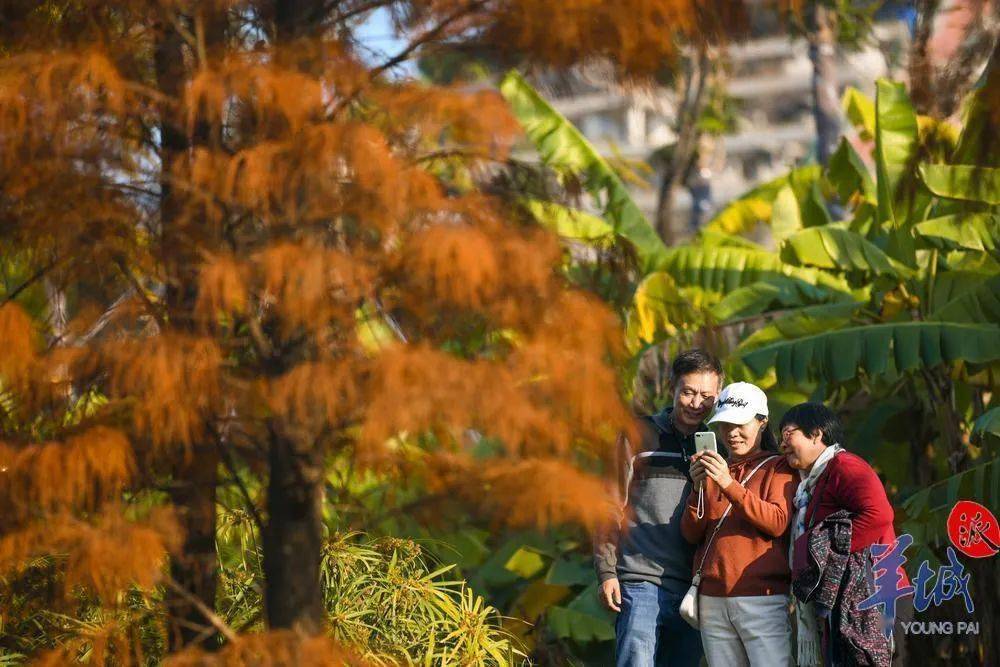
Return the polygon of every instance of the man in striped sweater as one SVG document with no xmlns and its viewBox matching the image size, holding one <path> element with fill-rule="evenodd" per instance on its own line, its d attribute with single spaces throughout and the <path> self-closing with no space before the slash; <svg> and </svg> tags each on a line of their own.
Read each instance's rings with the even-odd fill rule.
<svg viewBox="0 0 1000 667">
<path fill-rule="evenodd" d="M 681 535 L 680 525 L 691 484 L 688 462 L 695 451 L 693 433 L 707 429 L 703 421 L 712 411 L 724 379 L 720 360 L 702 350 L 689 350 L 677 356 L 671 366 L 670 383 L 674 404 L 661 412 L 641 419 L 635 431 L 641 435 L 635 444 L 623 436 L 618 439 L 617 466 L 618 505 L 595 543 L 595 567 L 600 584 L 601 601 L 618 615 L 616 623 L 616 651 L 618 667 L 696 667 L 703 655 L 699 633 L 681 618 L 677 609 L 691 582 L 693 549 Z"/>
</svg>

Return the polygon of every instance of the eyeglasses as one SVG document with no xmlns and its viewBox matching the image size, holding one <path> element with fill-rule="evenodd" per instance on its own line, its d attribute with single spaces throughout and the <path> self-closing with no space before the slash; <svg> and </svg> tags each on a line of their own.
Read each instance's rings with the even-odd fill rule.
<svg viewBox="0 0 1000 667">
<path fill-rule="evenodd" d="M 781 440 L 786 442 L 793 432 L 802 430 L 798 427 L 790 427 L 782 430 L 781 435 Z"/>
</svg>

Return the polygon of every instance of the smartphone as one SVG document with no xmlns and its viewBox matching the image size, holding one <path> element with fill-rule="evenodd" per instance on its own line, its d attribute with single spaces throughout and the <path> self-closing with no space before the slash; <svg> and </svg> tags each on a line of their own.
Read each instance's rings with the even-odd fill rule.
<svg viewBox="0 0 1000 667">
<path fill-rule="evenodd" d="M 716 441 L 716 434 L 710 430 L 706 432 L 697 432 L 694 434 L 696 454 L 706 451 L 712 451 L 718 453 Z"/>
</svg>

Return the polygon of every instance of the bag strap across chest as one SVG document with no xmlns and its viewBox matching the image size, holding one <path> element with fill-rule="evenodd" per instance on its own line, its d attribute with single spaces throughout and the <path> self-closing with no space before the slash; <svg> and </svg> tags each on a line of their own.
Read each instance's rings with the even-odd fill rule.
<svg viewBox="0 0 1000 667">
<path fill-rule="evenodd" d="M 734 507 L 731 502 L 719 520 L 705 545 L 700 564 L 699 565 L 695 576 L 700 582 L 700 576 L 712 543 L 719 532 L 725 520 L 729 515 Z M 773 460 L 779 458 L 777 455 L 772 455 L 762 461 L 749 472 L 739 483 L 745 488 L 747 484 L 750 480 L 764 465 Z"/>
</svg>

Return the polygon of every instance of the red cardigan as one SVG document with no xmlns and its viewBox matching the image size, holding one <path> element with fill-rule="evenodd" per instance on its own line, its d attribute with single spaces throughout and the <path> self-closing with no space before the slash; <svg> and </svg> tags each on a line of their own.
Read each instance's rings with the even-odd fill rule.
<svg viewBox="0 0 1000 667">
<path fill-rule="evenodd" d="M 828 516 L 841 509 L 846 509 L 852 514 L 852 530 L 851 549 L 852 553 L 876 543 L 892 544 L 896 536 L 893 526 L 894 512 L 889 502 L 882 483 L 873 469 L 863 458 L 846 451 L 842 451 L 831 459 L 817 484 L 816 491 L 807 509 L 806 517 L 810 524 L 815 526 Z"/>
</svg>

